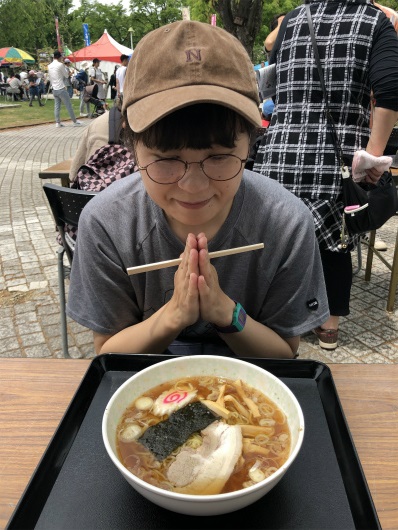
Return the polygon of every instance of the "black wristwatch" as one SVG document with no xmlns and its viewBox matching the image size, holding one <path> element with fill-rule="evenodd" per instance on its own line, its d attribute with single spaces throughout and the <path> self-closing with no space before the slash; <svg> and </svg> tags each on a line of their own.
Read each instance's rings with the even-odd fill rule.
<svg viewBox="0 0 398 530">
<path fill-rule="evenodd" d="M 236 304 L 233 314 L 232 321 L 230 325 L 225 327 L 220 327 L 216 325 L 213 325 L 215 329 L 218 333 L 233 333 L 240 332 L 244 329 L 247 317 L 247 315 L 244 309 L 239 302 L 235 302 Z"/>
</svg>

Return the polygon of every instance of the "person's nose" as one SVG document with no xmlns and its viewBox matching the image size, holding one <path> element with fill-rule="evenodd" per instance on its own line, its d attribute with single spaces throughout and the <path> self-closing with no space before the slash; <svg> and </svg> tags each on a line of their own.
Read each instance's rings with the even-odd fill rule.
<svg viewBox="0 0 398 530">
<path fill-rule="evenodd" d="M 189 162 L 187 170 L 184 176 L 178 183 L 180 188 L 191 193 L 195 193 L 203 190 L 209 187 L 209 179 L 202 170 L 201 166 L 201 162 Z"/>
</svg>

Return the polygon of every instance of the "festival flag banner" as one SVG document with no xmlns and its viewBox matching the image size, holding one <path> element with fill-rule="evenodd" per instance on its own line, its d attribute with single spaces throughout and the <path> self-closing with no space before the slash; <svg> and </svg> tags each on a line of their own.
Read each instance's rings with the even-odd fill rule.
<svg viewBox="0 0 398 530">
<path fill-rule="evenodd" d="M 85 46 L 90 46 L 91 43 L 90 38 L 89 30 L 87 22 L 82 24 L 83 27 L 83 31 Z"/>
<path fill-rule="evenodd" d="M 217 24 L 217 16 L 216 14 L 212 14 L 211 17 L 211 24 L 212 26 L 216 26 Z"/>
<path fill-rule="evenodd" d="M 55 19 L 55 24 L 58 47 L 58 50 L 62 52 L 62 47 L 60 35 L 59 30 L 58 18 L 56 16 Z"/>
<path fill-rule="evenodd" d="M 188 7 L 183 7 L 181 11 L 182 11 L 182 19 L 185 20 L 190 20 L 190 8 Z"/>
</svg>

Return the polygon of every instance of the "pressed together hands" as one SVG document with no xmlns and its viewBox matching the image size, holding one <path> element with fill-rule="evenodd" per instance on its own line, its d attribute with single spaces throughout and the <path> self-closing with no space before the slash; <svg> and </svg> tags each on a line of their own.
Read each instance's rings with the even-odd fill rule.
<svg viewBox="0 0 398 530">
<path fill-rule="evenodd" d="M 210 262 L 207 239 L 203 232 L 195 236 L 191 232 L 187 237 L 185 249 L 181 256 L 181 262 L 174 276 L 174 291 L 170 300 L 149 318 L 126 328 L 112 336 L 108 336 L 94 333 L 94 342 L 97 353 L 117 352 L 131 352 L 133 343 L 135 353 L 162 353 L 185 328 L 194 324 L 200 319 L 224 328 L 231 324 L 236 303 L 224 293 L 220 286 L 216 270 Z M 237 355 L 265 357 L 293 357 L 299 346 L 299 337 L 283 338 L 270 328 L 252 319 L 248 315 L 245 328 L 241 333 L 223 334 L 223 339 Z"/>
<path fill-rule="evenodd" d="M 210 262 L 206 235 L 202 232 L 196 236 L 190 232 L 187 238 L 184 252 L 179 256 L 182 260 L 175 274 L 174 281 L 174 294 L 165 309 L 165 316 L 172 319 L 173 325 L 180 330 L 195 323 L 200 318 L 221 327 L 227 326 L 231 323 L 235 302 L 224 293 L 220 287 L 216 270 Z"/>
</svg>

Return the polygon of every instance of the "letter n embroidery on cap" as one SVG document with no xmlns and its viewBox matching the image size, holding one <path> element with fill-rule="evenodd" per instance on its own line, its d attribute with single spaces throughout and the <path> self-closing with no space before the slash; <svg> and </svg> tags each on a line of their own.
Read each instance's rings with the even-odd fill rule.
<svg viewBox="0 0 398 530">
<path fill-rule="evenodd" d="M 190 49 L 192 50 L 187 50 L 185 51 L 186 55 L 186 62 L 192 62 L 195 60 L 199 62 L 201 61 L 201 50 L 199 49 Z"/>
</svg>

